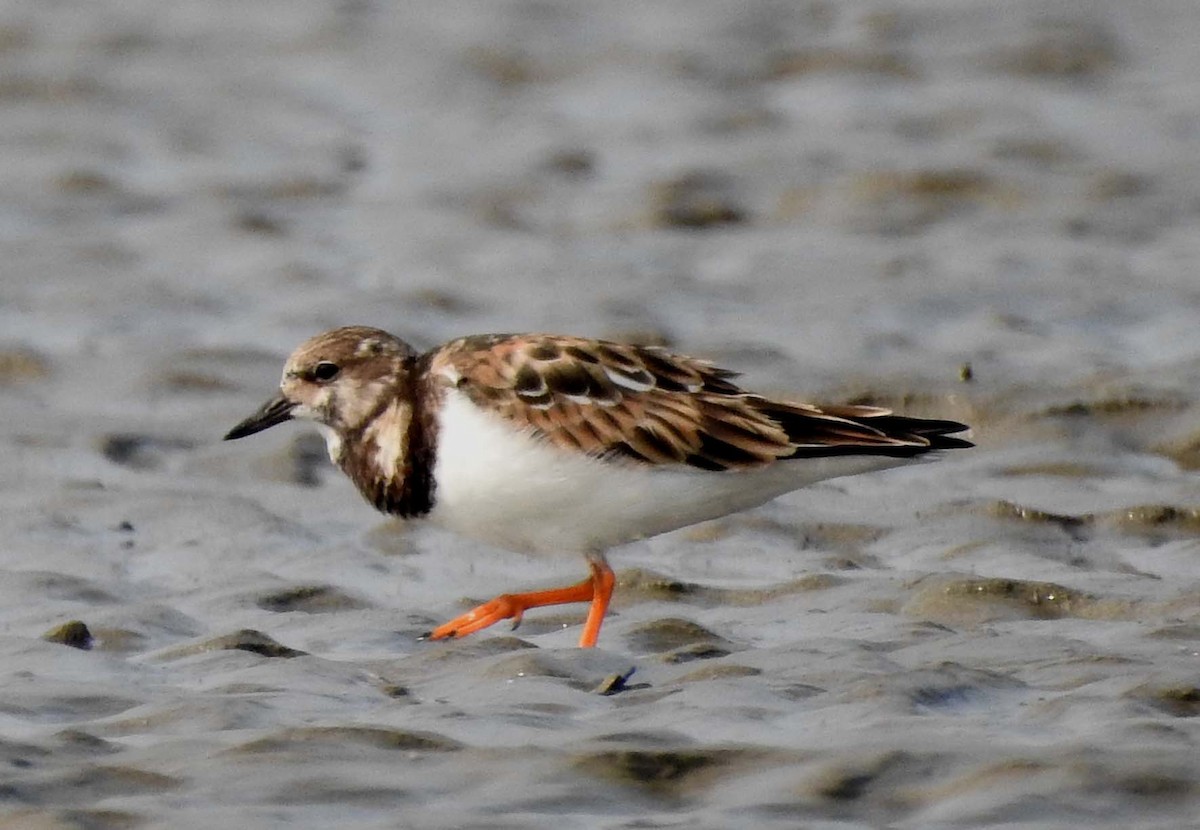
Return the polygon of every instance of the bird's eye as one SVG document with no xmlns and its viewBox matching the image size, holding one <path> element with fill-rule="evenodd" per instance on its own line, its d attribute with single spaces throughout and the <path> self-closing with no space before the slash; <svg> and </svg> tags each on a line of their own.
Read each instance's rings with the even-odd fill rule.
<svg viewBox="0 0 1200 830">
<path fill-rule="evenodd" d="M 312 378 L 319 381 L 327 381 L 331 380 L 337 376 L 340 370 L 339 366 L 334 363 L 326 361 L 323 361 L 316 364 L 312 371 Z"/>
</svg>

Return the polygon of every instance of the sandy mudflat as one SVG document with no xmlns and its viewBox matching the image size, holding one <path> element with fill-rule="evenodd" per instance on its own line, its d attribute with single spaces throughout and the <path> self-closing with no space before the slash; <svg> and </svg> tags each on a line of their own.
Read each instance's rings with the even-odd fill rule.
<svg viewBox="0 0 1200 830">
<path fill-rule="evenodd" d="M 0 17 L 0 830 L 59 828 L 958 828 L 1175 828 L 1200 826 L 1200 105 L 1200 4 L 1179 2 L 497 2 L 10 0 Z M 378 517 L 325 461 L 309 429 L 291 425 L 233 445 L 217 439 L 269 395 L 287 351 L 315 331 L 349 322 L 380 325 L 425 346 L 468 332 L 542 330 L 657 340 L 744 371 L 751 387 L 820 399 L 873 402 L 971 422 L 979 448 L 937 462 L 821 485 L 746 514 L 627 547 L 611 556 L 622 581 L 598 651 L 577 650 L 579 610 L 533 612 L 519 631 L 495 630 L 449 645 L 418 641 L 427 627 L 498 591 L 580 579 L 580 560 L 527 558 Z M 593 692 L 604 677 L 635 668 L 628 690 L 607 697 Z"/>
</svg>

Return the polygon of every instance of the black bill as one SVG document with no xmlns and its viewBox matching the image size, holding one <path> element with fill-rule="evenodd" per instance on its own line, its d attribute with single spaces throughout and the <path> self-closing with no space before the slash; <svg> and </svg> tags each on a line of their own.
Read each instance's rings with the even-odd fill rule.
<svg viewBox="0 0 1200 830">
<path fill-rule="evenodd" d="M 255 413 L 235 426 L 224 436 L 224 440 L 234 440 L 254 434 L 291 419 L 295 404 L 278 395 L 267 402 Z"/>
</svg>

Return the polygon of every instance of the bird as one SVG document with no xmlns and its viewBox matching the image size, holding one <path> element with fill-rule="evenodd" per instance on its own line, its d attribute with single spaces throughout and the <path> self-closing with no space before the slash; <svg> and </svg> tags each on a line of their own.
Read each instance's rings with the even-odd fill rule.
<svg viewBox="0 0 1200 830">
<path fill-rule="evenodd" d="M 883 408 L 860 405 L 814 405 L 755 394 L 736 385 L 737 373 L 661 347 L 554 334 L 492 334 L 465 336 L 424 352 L 382 329 L 351 325 L 320 333 L 301 344 L 285 362 L 278 393 L 224 435 L 225 441 L 243 438 L 293 419 L 315 422 L 331 458 L 375 509 L 405 520 L 421 520 L 497 547 L 525 553 L 571 553 L 585 557 L 590 573 L 581 582 L 563 588 L 499 595 L 427 633 L 434 640 L 466 636 L 508 618 L 515 629 L 527 609 L 570 603 L 590 603 L 578 645 L 595 647 L 617 581 L 606 555 L 611 548 L 761 505 L 778 496 L 822 480 L 896 466 L 933 452 L 974 446 L 959 435 L 969 427 L 956 421 L 905 417 Z"/>
</svg>

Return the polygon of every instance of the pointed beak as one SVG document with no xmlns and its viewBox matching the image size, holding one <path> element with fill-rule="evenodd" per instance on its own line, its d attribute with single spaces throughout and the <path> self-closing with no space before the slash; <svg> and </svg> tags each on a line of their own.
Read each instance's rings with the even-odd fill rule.
<svg viewBox="0 0 1200 830">
<path fill-rule="evenodd" d="M 224 440 L 234 440 L 254 434 L 291 419 L 295 404 L 282 396 L 278 395 L 265 403 L 261 408 L 252 415 L 235 426 L 224 436 Z"/>
</svg>

